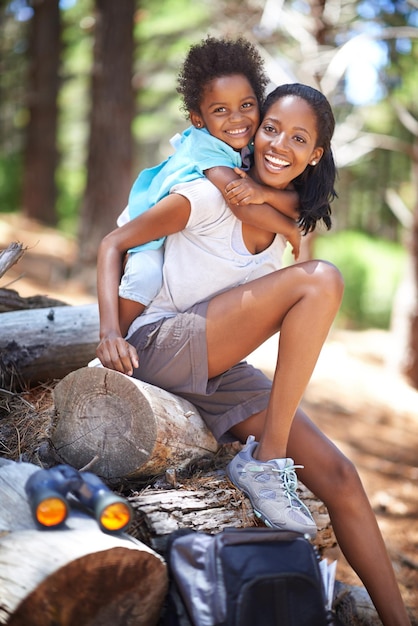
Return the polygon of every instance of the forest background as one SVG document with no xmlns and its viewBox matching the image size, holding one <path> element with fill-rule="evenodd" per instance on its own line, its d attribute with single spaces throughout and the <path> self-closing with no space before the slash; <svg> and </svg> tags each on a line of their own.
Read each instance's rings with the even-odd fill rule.
<svg viewBox="0 0 418 626">
<path fill-rule="evenodd" d="M 390 328 L 395 322 L 401 329 L 400 365 L 414 387 L 418 388 L 418 191 L 418 0 L 166 0 L 10 0 L 0 4 L 0 213 L 25 216 L 59 231 L 76 242 L 77 252 L 69 274 L 81 276 L 86 286 L 93 294 L 97 247 L 103 235 L 115 227 L 115 220 L 126 204 L 129 190 L 139 170 L 156 164 L 172 152 L 168 139 L 188 126 L 176 89 L 176 77 L 188 47 L 208 35 L 235 37 L 242 34 L 258 45 L 273 85 L 285 82 L 305 82 L 323 91 L 332 104 L 337 123 L 333 147 L 339 171 L 338 200 L 333 204 L 334 225 L 330 234 L 321 231 L 305 243 L 304 255 L 318 255 L 336 263 L 344 274 L 346 289 L 338 324 L 344 328 Z"/>
</svg>

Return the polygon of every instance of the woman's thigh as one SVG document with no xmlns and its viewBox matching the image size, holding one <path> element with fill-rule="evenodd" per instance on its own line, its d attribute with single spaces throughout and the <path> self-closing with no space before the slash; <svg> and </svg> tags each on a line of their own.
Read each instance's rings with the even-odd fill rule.
<svg viewBox="0 0 418 626">
<path fill-rule="evenodd" d="M 207 314 L 207 339 L 209 368 L 211 375 L 215 375 L 244 358 L 280 329 L 284 318 L 294 305 L 308 294 L 318 300 L 319 307 L 326 306 L 328 296 L 332 299 L 341 289 L 342 281 L 338 270 L 332 265 L 323 261 L 309 261 L 282 269 L 215 296 L 209 303 Z"/>
</svg>

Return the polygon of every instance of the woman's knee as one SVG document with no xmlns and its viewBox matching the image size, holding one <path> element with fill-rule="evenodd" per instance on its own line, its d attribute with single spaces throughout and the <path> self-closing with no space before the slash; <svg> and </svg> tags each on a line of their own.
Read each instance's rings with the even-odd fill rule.
<svg viewBox="0 0 418 626">
<path fill-rule="evenodd" d="M 344 281 L 341 273 L 336 266 L 329 262 L 320 260 L 322 261 L 311 261 L 314 265 L 313 270 L 313 275 L 314 279 L 313 284 L 318 296 L 322 298 L 326 297 L 331 300 L 335 301 L 339 304 L 342 298 L 344 289 Z"/>
</svg>

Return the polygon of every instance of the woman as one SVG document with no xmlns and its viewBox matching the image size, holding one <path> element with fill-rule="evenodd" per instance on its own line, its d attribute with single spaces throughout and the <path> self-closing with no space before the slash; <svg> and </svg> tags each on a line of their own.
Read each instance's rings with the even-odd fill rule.
<svg viewBox="0 0 418 626">
<path fill-rule="evenodd" d="M 240 223 L 232 214 L 219 192 L 206 179 L 176 186 L 169 196 L 131 223 L 110 233 L 101 243 L 98 260 L 98 288 L 101 341 L 96 352 L 103 365 L 137 377 L 192 400 L 219 441 L 237 440 L 248 443 L 227 468 L 230 478 L 250 497 L 257 514 L 270 526 L 315 532 L 310 516 L 296 495 L 296 468 L 305 485 L 326 504 L 340 548 L 365 585 L 385 626 L 402 626 L 410 624 L 376 520 L 354 466 L 305 415 L 299 404 L 342 298 L 343 282 L 338 270 L 329 263 L 315 260 L 279 269 L 283 240 L 280 236 Z M 332 161 L 330 143 L 334 125 L 332 113 L 325 98 L 316 90 L 297 84 L 278 87 L 267 99 L 260 127 L 256 135 L 252 178 L 259 183 L 284 189 L 293 184 L 304 198 L 318 171 L 323 179 L 329 178 Z M 127 248 L 166 235 L 163 288 L 145 312 L 132 323 L 126 341 L 121 335 L 118 321 L 117 298 L 123 256 Z M 241 360 L 279 330 L 280 334 L 276 371 L 272 382 Z M 246 178 L 228 187 L 232 196 L 251 183 Z"/>
</svg>

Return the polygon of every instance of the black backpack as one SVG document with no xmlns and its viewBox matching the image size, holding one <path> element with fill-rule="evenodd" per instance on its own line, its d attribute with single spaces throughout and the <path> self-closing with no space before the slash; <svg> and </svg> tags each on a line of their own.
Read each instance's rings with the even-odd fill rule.
<svg viewBox="0 0 418 626">
<path fill-rule="evenodd" d="M 302 534 L 255 527 L 246 529 L 226 529 L 214 535 L 188 530 L 180 530 L 172 534 L 168 543 L 166 556 L 171 580 L 163 624 L 169 626 L 323 626 L 337 623 L 328 603 L 319 564 L 319 556 L 314 546 Z"/>
</svg>

